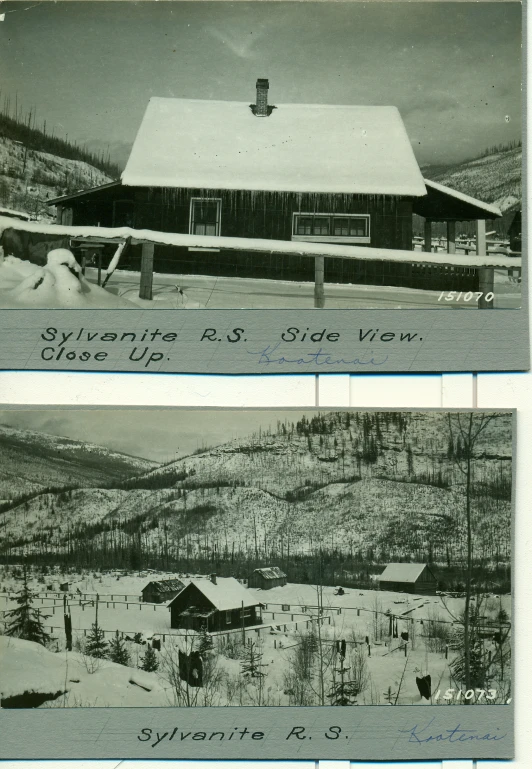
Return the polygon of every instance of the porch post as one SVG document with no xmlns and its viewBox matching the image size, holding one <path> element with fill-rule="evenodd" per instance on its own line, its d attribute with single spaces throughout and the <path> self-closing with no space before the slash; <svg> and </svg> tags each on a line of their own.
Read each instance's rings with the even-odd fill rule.
<svg viewBox="0 0 532 769">
<path fill-rule="evenodd" d="M 430 253 L 432 249 L 432 223 L 430 219 L 425 219 L 424 228 L 424 251 Z"/>
<path fill-rule="evenodd" d="M 453 220 L 447 220 L 447 252 L 450 254 L 456 254 L 456 222 Z"/>
<path fill-rule="evenodd" d="M 493 294 L 494 288 L 494 267 L 481 267 L 478 269 L 479 277 L 479 291 L 483 293 L 478 302 L 478 309 L 493 309 L 494 305 L 494 300 L 486 301 L 486 295 L 490 293 Z M 486 224 L 485 220 L 477 220 L 476 225 L 476 254 L 479 256 L 485 256 L 487 253 L 486 236 Z"/>
<path fill-rule="evenodd" d="M 153 268 L 154 244 L 149 242 L 142 243 L 141 269 L 139 297 L 143 299 L 151 300 L 153 296 Z"/>
<path fill-rule="evenodd" d="M 325 305 L 324 282 L 324 256 L 315 256 L 315 276 L 314 299 L 314 308 L 323 308 Z"/>
</svg>

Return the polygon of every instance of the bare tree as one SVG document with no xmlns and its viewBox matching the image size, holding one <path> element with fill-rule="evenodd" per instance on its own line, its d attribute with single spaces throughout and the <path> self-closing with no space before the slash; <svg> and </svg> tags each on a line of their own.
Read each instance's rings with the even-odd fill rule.
<svg viewBox="0 0 532 769">
<path fill-rule="evenodd" d="M 466 552 L 466 562 L 465 605 L 463 621 L 464 665 L 464 683 L 467 689 L 471 689 L 471 620 L 470 616 L 472 591 L 473 561 L 472 502 L 474 460 L 477 441 L 496 415 L 470 412 L 466 414 L 458 413 L 448 414 L 448 423 L 450 443 L 450 453 L 454 463 L 465 479 Z"/>
</svg>

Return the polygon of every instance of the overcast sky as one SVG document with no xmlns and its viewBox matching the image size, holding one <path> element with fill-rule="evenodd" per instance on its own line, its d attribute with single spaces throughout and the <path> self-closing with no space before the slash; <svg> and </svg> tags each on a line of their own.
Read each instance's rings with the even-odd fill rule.
<svg viewBox="0 0 532 769">
<path fill-rule="evenodd" d="M 59 409 L 55 410 L 16 410 L 0 411 L 0 423 L 20 429 L 26 429 L 93 443 L 108 447 L 114 450 L 160 462 L 167 462 L 179 456 L 190 454 L 198 448 L 217 445 L 229 441 L 233 438 L 247 436 L 261 428 L 276 427 L 277 419 L 295 421 L 309 411 L 304 409 L 283 411 L 223 410 L 216 411 L 186 410 L 78 410 Z"/>
<path fill-rule="evenodd" d="M 29 2 L 2 3 L 5 20 L 0 25 L 0 67 L 3 91 L 17 97 L 24 107 L 36 106 L 38 117 L 61 134 L 99 146 L 110 145 L 118 159 L 124 159 L 125 149 L 133 140 L 150 96 L 253 101 L 256 77 L 270 78 L 270 103 L 311 103 L 398 105 L 420 163 L 456 161 L 475 156 L 486 147 L 520 137 L 521 97 L 521 5 L 508 2 L 316 3 L 262 2 L 36 2 Z"/>
</svg>

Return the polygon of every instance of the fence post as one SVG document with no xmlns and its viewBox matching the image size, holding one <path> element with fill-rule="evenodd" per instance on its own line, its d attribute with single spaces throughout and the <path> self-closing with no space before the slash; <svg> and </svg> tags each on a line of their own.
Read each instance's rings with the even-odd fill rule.
<svg viewBox="0 0 532 769">
<path fill-rule="evenodd" d="M 447 220 L 447 252 L 450 254 L 456 254 L 456 222 L 453 220 Z"/>
<path fill-rule="evenodd" d="M 493 296 L 491 301 L 486 301 L 486 295 L 490 293 L 493 294 L 494 288 L 494 267 L 481 267 L 478 269 L 479 277 L 479 292 L 482 292 L 482 296 L 478 299 L 478 309 L 493 309 L 494 305 Z M 476 227 L 476 252 L 477 256 L 484 256 L 487 254 L 486 235 L 486 224 L 485 220 L 477 220 Z"/>
<path fill-rule="evenodd" d="M 432 223 L 430 219 L 426 219 L 424 225 L 424 244 L 423 251 L 430 253 L 432 248 Z"/>
<path fill-rule="evenodd" d="M 154 244 L 146 242 L 142 244 L 141 269 L 140 283 L 139 298 L 150 300 L 153 298 L 152 288 L 153 290 L 153 270 Z"/>
<path fill-rule="evenodd" d="M 324 256 L 315 256 L 315 276 L 314 299 L 314 308 L 323 308 L 325 305 L 324 282 Z"/>
</svg>

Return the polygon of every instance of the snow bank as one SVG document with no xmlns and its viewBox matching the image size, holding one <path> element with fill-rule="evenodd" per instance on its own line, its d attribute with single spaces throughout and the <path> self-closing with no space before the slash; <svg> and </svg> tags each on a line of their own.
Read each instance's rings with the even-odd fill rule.
<svg viewBox="0 0 532 769">
<path fill-rule="evenodd" d="M 7 256 L 0 263 L 0 307 L 5 308 L 83 308 L 135 309 L 135 305 L 130 302 L 86 281 L 81 274 L 80 267 L 71 252 L 65 249 L 54 249 L 48 254 L 47 265 L 41 267 L 13 256 Z"/>
<path fill-rule="evenodd" d="M 0 216 L 0 232 L 9 227 L 23 231 L 64 236 L 117 240 L 131 238 L 133 243 L 145 241 L 165 245 L 226 250 L 244 250 L 250 252 L 287 254 L 292 253 L 309 257 L 321 255 L 360 260 L 379 260 L 404 263 L 450 265 L 468 267 L 511 267 L 516 268 L 521 266 L 521 258 L 513 258 L 496 254 L 481 256 L 474 255 L 464 256 L 441 253 L 430 253 L 359 246 L 348 246 L 336 244 L 314 243 L 273 240 L 216 236 L 205 236 L 163 232 L 125 227 L 114 228 L 87 226 L 68 226 L 17 221 Z"/>
<path fill-rule="evenodd" d="M 30 216 L 28 213 L 19 211 L 1 206 L 0 207 L 0 215 L 9 217 L 13 217 L 18 218 L 24 220 L 29 220 Z"/>
<path fill-rule="evenodd" d="M 54 707 L 73 706 L 132 707 L 167 706 L 169 702 L 166 691 L 157 674 L 149 673 L 133 668 L 116 664 L 106 660 L 100 661 L 89 658 L 88 665 L 82 654 L 74 652 L 53 653 L 37 643 L 0 635 L 0 658 L 2 662 L 2 674 L 0 682 L 0 698 L 7 698 L 30 692 L 55 694 L 60 691 L 67 692 L 52 703 Z M 46 702 L 42 707 L 48 707 Z"/>
</svg>

